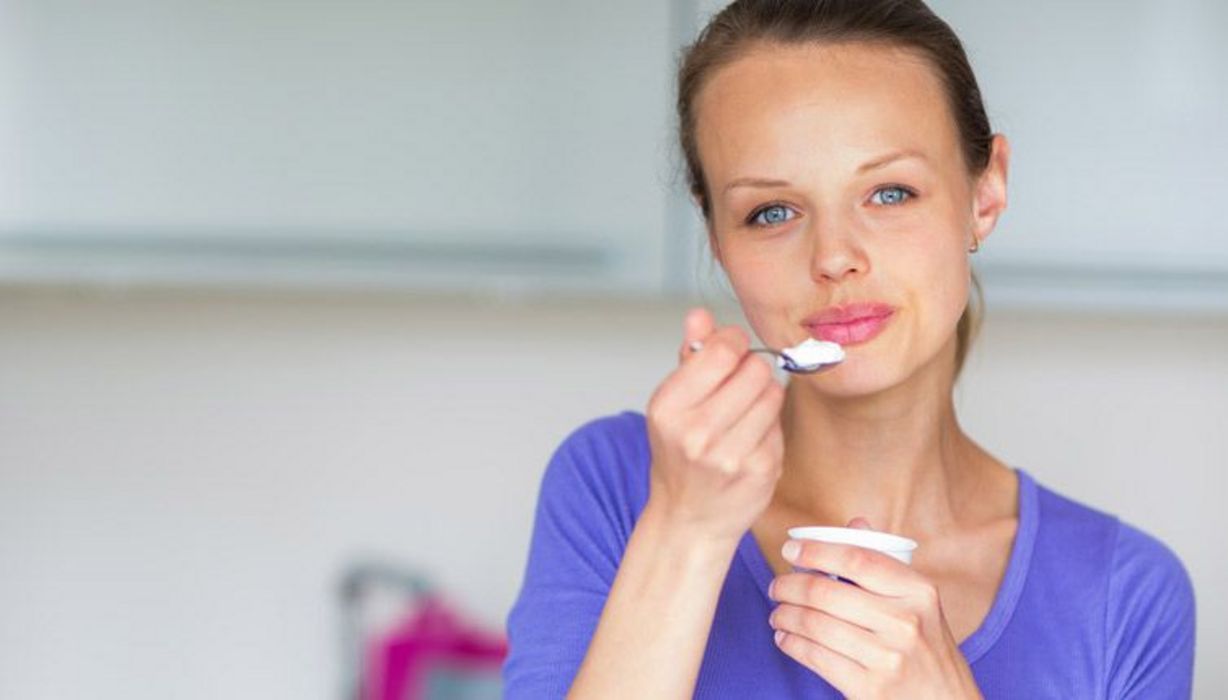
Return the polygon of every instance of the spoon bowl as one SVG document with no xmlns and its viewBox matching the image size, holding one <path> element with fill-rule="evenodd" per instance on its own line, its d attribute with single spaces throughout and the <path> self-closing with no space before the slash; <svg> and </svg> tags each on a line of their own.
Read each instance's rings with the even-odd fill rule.
<svg viewBox="0 0 1228 700">
<path fill-rule="evenodd" d="M 776 359 L 778 367 L 793 374 L 816 374 L 838 366 L 843 360 L 827 363 L 821 363 L 814 365 L 801 365 L 797 363 L 787 354 L 779 350 L 763 347 L 761 348 L 750 348 L 749 352 L 773 355 Z M 701 350 L 703 346 L 701 341 L 693 341 L 688 347 L 694 352 Z"/>
</svg>

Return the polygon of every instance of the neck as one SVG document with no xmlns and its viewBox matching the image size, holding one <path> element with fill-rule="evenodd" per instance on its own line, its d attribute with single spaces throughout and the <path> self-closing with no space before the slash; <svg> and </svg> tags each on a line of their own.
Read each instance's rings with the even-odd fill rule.
<svg viewBox="0 0 1228 700">
<path fill-rule="evenodd" d="M 775 504 L 808 523 L 844 526 L 855 516 L 865 517 L 876 530 L 925 538 L 952 531 L 973 516 L 966 507 L 976 502 L 976 490 L 987 485 L 985 453 L 964 435 L 956 419 L 951 393 L 954 361 L 936 361 L 933 367 L 920 368 L 908 381 L 876 393 L 849 398 L 821 395 L 811 383 L 791 379 L 781 416 L 785 439 L 784 470 L 775 494 Z"/>
</svg>

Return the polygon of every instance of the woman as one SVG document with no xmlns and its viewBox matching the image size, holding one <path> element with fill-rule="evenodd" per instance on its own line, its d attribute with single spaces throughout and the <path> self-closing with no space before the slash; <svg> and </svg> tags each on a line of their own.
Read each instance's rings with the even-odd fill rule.
<svg viewBox="0 0 1228 700">
<path fill-rule="evenodd" d="M 1191 694 L 1195 601 L 1185 568 L 1164 544 L 1124 522 L 1057 494 L 985 451 L 959 428 L 951 394 L 972 336 L 970 255 L 988 238 L 1005 207 L 1009 142 L 991 132 L 973 75 L 958 39 L 920 0 L 739 0 L 715 17 L 684 57 L 679 74 L 680 137 L 695 201 L 706 221 L 710 244 L 756 334 L 768 346 L 782 349 L 812 336 L 844 344 L 845 362 L 823 374 L 791 376 L 783 388 L 738 327 L 717 328 L 707 310 L 695 309 L 685 319 L 678 366 L 657 388 L 645 410 L 593 420 L 566 438 L 544 476 L 523 591 L 509 617 L 510 653 L 503 674 L 511 698 L 837 697 L 868 698 L 1177 698 Z M 857 546 L 786 541 L 788 527 L 817 524 L 869 527 L 919 541 L 911 566 Z M 836 573 L 857 585 L 798 571 L 793 566 Z"/>
</svg>

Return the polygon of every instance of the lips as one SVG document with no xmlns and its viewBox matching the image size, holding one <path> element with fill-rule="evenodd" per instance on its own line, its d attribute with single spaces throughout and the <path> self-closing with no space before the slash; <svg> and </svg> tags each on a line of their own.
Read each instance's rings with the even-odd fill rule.
<svg viewBox="0 0 1228 700">
<path fill-rule="evenodd" d="M 843 305 L 832 306 L 808 317 L 802 321 L 802 325 L 811 326 L 848 323 L 862 319 L 887 317 L 894 312 L 894 307 L 888 304 L 877 302 L 859 302 Z"/>
<path fill-rule="evenodd" d="M 894 313 L 895 309 L 889 305 L 875 302 L 869 302 L 830 307 L 805 319 L 803 323 L 815 338 L 844 345 L 849 345 L 866 342 L 879 334 L 888 323 Z"/>
</svg>

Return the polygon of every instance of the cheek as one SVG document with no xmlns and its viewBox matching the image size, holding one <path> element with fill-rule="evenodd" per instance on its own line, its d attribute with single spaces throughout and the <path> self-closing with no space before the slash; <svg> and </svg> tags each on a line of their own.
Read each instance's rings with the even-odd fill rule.
<svg viewBox="0 0 1228 700">
<path fill-rule="evenodd" d="M 770 304 L 775 300 L 788 296 L 788 289 L 784 282 L 787 278 L 782 275 L 782 268 L 788 264 L 789 257 L 778 254 L 772 255 L 764 251 L 725 245 L 725 256 L 723 268 L 735 293 L 743 303 L 760 304 Z"/>
<path fill-rule="evenodd" d="M 915 237 L 906 248 L 894 250 L 890 272 L 886 275 L 903 290 L 907 290 L 905 304 L 916 311 L 914 330 L 916 341 L 923 345 L 941 345 L 955 328 L 966 304 L 970 281 L 969 261 L 958 244 L 958 234 L 949 231 L 945 233 Z"/>
<path fill-rule="evenodd" d="M 935 343 L 945 342 L 956 330 L 959 320 L 967 305 L 967 294 L 969 286 L 965 275 L 957 274 L 949 274 L 940 284 L 935 285 L 931 302 L 932 312 L 931 325 L 932 331 L 936 336 Z"/>
<path fill-rule="evenodd" d="M 943 256 L 940 264 L 930 269 L 923 285 L 915 288 L 922 297 L 919 302 L 923 304 L 927 318 L 924 325 L 925 331 L 934 345 L 941 345 L 954 333 L 959 320 L 966 307 L 970 285 L 968 261 L 956 250 L 952 255 Z"/>
<path fill-rule="evenodd" d="M 797 275 L 782 273 L 782 267 L 787 264 L 779 258 L 770 256 L 731 255 L 726 257 L 725 273 L 747 321 L 758 336 L 766 343 L 790 343 L 797 342 L 796 334 L 777 338 L 781 318 L 787 321 L 796 312 L 798 303 L 814 296 L 814 290 L 810 288 L 796 288 Z M 804 281 L 807 277 L 803 275 L 799 278 Z"/>
</svg>

